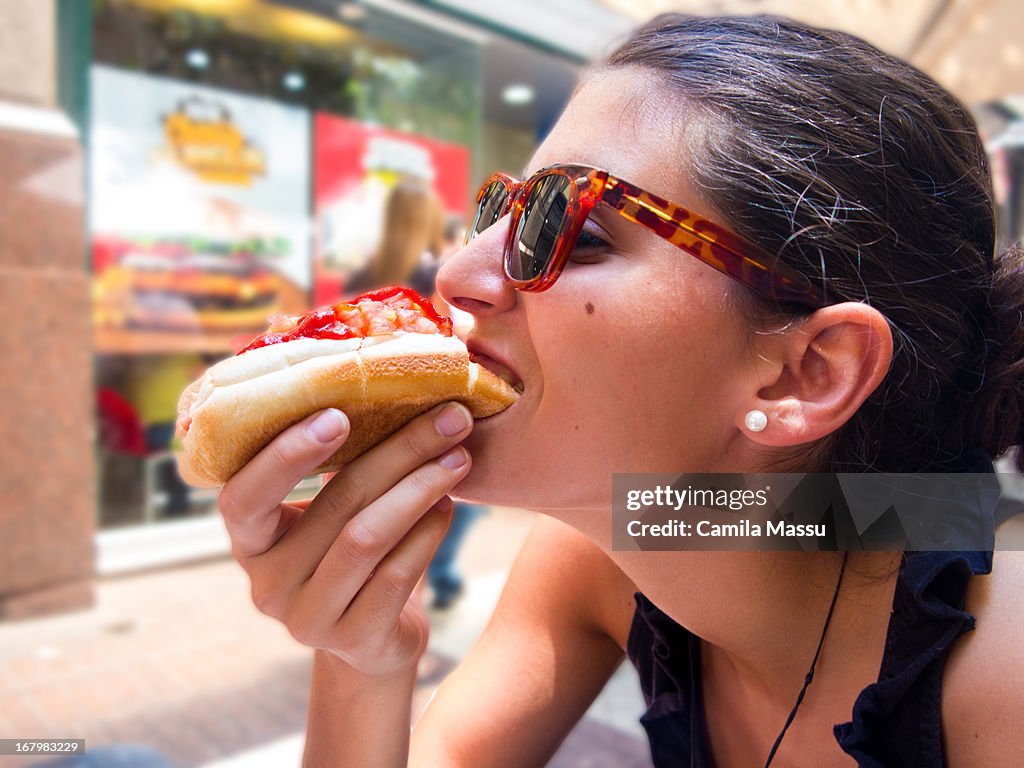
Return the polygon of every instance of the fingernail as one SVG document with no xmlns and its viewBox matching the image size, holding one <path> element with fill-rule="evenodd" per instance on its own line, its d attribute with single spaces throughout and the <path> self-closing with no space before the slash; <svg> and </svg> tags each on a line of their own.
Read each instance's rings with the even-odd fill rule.
<svg viewBox="0 0 1024 768">
<path fill-rule="evenodd" d="M 466 463 L 468 455 L 466 451 L 460 447 L 456 447 L 440 458 L 439 463 L 442 467 L 453 470 L 461 467 Z"/>
<path fill-rule="evenodd" d="M 435 428 L 440 435 L 448 437 L 456 435 L 468 428 L 473 420 L 468 412 L 464 407 L 454 404 L 446 407 L 435 419 Z"/>
<path fill-rule="evenodd" d="M 320 443 L 329 443 L 341 436 L 347 425 L 347 420 L 343 413 L 336 409 L 331 408 L 323 412 L 309 424 L 308 430 Z"/>
</svg>

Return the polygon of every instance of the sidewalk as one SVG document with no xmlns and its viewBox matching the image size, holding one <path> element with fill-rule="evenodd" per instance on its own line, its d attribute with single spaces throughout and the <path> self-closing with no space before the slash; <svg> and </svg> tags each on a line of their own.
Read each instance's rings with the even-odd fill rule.
<svg viewBox="0 0 1024 768">
<path fill-rule="evenodd" d="M 179 768 L 287 768 L 300 764 L 312 654 L 292 640 L 284 629 L 252 608 L 246 576 L 232 560 L 220 559 L 199 564 L 98 581 L 96 606 L 92 610 L 41 620 L 0 624 L 0 738 L 84 738 L 88 749 L 114 744 L 138 744 L 157 750 Z M 433 671 L 419 682 L 414 705 L 420 711 L 436 685 L 470 647 L 486 622 L 533 517 L 527 512 L 498 508 L 482 518 L 469 533 L 460 558 L 469 581 L 466 595 L 448 612 L 434 615 L 427 664 Z M 550 768 L 646 768 L 650 765 L 644 733 L 637 720 L 644 708 L 635 674 L 628 662 L 621 667 L 549 764 Z M 38 765 L 40 758 L 0 757 L 0 767 Z M 1003 477 L 1019 484 L 1005 489 L 1010 497 L 1024 490 L 1020 476 Z"/>
<path fill-rule="evenodd" d="M 137 743 L 158 750 L 179 768 L 286 768 L 299 763 L 306 712 L 311 653 L 293 641 L 283 628 L 251 607 L 245 574 L 230 560 L 217 561 L 98 582 L 96 607 L 89 611 L 41 620 L 0 625 L 0 738 L 85 738 L 88 749 L 111 744 Z M 451 669 L 481 630 L 500 591 L 509 565 L 530 526 L 530 514 L 517 510 L 495 509 L 471 530 L 461 557 L 470 583 L 465 597 L 449 613 L 437 615 L 428 653 L 435 672 L 420 681 L 414 705 L 421 709 L 444 672 Z M 558 768 L 641 768 L 649 765 L 645 739 L 637 719 L 643 707 L 633 669 L 626 664 L 548 765 Z M 40 758 L 0 757 L 0 767 L 37 765 Z"/>
</svg>

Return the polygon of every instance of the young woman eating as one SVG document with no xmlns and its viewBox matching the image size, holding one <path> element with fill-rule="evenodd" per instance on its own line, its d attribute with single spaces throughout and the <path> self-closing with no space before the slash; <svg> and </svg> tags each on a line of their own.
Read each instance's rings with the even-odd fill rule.
<svg viewBox="0 0 1024 768">
<path fill-rule="evenodd" d="M 992 193 L 983 147 L 968 111 L 924 74 L 848 35 L 768 17 L 706 19 L 666 15 L 643 28 L 587 75 L 519 181 L 496 175 L 482 191 L 470 242 L 441 268 L 437 288 L 446 301 L 476 318 L 468 347 L 522 381 L 523 395 L 510 409 L 474 424 L 460 405 L 432 410 L 341 471 L 308 504 L 282 504 L 293 485 L 346 440 L 348 423 L 339 411 L 322 412 L 283 433 L 224 486 L 220 502 L 237 558 L 251 577 L 256 604 L 316 651 L 306 761 L 310 766 L 543 766 L 626 655 L 638 667 L 649 709 L 643 718 L 656 766 L 1007 766 L 1024 764 L 1024 648 L 1020 628 L 1024 568 L 1015 552 L 822 553 L 766 552 L 624 552 L 611 549 L 611 474 L 658 472 L 986 472 L 993 457 L 1020 441 L 1024 400 L 1024 273 L 1019 252 L 996 255 Z M 485 633 L 410 730 L 410 701 L 429 623 L 412 593 L 448 523 L 450 496 L 540 511 Z M 977 500 L 966 500 L 964 515 L 991 515 Z"/>
</svg>

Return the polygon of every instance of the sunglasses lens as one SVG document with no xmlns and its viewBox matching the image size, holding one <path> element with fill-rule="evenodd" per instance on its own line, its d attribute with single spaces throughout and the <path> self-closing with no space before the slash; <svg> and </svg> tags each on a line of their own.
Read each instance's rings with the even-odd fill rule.
<svg viewBox="0 0 1024 768">
<path fill-rule="evenodd" d="M 508 196 L 508 189 L 500 182 L 494 180 L 484 191 L 480 198 L 475 216 L 471 225 L 467 232 L 467 243 L 477 235 L 481 233 L 497 221 L 503 214 Z"/>
<path fill-rule="evenodd" d="M 539 179 L 532 187 L 525 203 L 519 223 L 515 246 L 509 256 L 508 273 L 513 280 L 527 281 L 535 279 L 544 273 L 548 268 L 555 250 L 556 243 L 567 222 L 566 212 L 572 195 L 572 183 L 568 177 L 558 174 L 550 174 Z"/>
</svg>

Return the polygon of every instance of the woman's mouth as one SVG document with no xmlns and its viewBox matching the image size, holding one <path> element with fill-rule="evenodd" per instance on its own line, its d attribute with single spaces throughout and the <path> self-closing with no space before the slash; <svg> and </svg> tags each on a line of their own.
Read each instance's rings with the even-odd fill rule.
<svg viewBox="0 0 1024 768">
<path fill-rule="evenodd" d="M 524 391 L 525 387 L 523 382 L 514 371 L 504 364 L 485 354 L 477 352 L 470 351 L 470 360 L 488 370 L 500 378 L 512 387 L 515 391 L 521 395 Z"/>
</svg>

